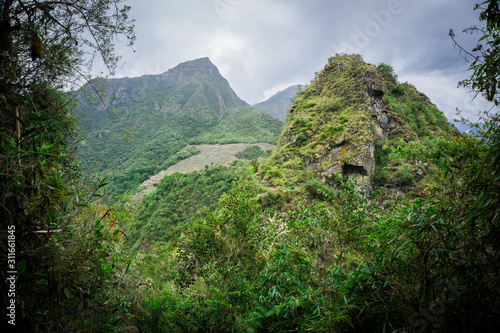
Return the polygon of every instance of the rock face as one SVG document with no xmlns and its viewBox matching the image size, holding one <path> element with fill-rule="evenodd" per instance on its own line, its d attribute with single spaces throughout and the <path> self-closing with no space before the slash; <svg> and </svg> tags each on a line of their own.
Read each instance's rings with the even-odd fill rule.
<svg viewBox="0 0 500 333">
<path fill-rule="evenodd" d="M 360 184 L 370 185 L 376 171 L 376 161 L 377 147 L 382 147 L 382 142 L 402 139 L 406 141 L 414 140 L 426 135 L 438 135 L 449 132 L 450 126 L 442 113 L 431 103 L 427 97 L 408 84 L 399 84 L 392 72 L 392 67 L 385 65 L 375 66 L 364 62 L 359 55 L 338 55 L 329 59 L 327 64 L 306 89 L 299 93 L 291 106 L 275 155 L 277 169 L 282 168 L 288 180 L 294 176 L 288 171 L 285 165 L 298 156 L 302 159 L 305 171 L 327 184 L 334 184 L 338 173 L 355 180 Z"/>
</svg>

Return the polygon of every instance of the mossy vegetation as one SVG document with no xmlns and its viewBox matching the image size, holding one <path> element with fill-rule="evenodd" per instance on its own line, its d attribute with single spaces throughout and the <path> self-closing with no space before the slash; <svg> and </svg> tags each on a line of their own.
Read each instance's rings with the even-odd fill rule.
<svg viewBox="0 0 500 333">
<path fill-rule="evenodd" d="M 241 178 L 242 170 L 237 162 L 231 167 L 220 166 L 211 168 L 207 167 L 202 171 L 187 173 L 177 173 L 164 177 L 159 183 L 155 192 L 144 198 L 134 210 L 134 219 L 141 222 L 132 224 L 127 227 L 127 231 L 131 248 L 143 250 L 149 248 L 152 241 L 160 241 L 164 242 L 179 236 L 194 219 L 203 217 L 206 209 L 213 210 L 217 206 L 220 196 L 228 191 L 234 182 Z"/>
<path fill-rule="evenodd" d="M 359 55 L 337 55 L 329 59 L 326 66 L 304 90 L 298 93 L 292 104 L 277 148 L 270 159 L 263 162 L 259 172 L 260 177 L 272 185 L 281 185 L 307 181 L 311 175 L 324 181 L 335 178 L 333 173 L 342 172 L 344 165 L 364 166 L 370 153 L 375 165 L 373 179 L 378 185 L 396 186 L 409 188 L 421 179 L 422 167 L 415 164 L 394 160 L 374 161 L 385 152 L 380 149 L 385 145 L 397 147 L 398 140 L 402 139 L 406 142 L 421 139 L 443 137 L 450 138 L 459 134 L 448 122 L 443 113 L 413 86 L 407 83 L 399 83 L 392 67 L 385 64 L 373 65 L 365 63 Z M 285 160 L 302 159 L 301 168 L 291 169 L 284 166 Z M 371 154 L 369 146 L 375 146 L 375 152 Z"/>
</svg>

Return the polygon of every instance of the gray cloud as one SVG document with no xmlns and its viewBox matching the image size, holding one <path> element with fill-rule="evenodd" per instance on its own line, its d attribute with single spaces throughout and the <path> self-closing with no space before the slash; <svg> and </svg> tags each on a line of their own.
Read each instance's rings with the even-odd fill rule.
<svg viewBox="0 0 500 333">
<path fill-rule="evenodd" d="M 470 97 L 464 89 L 457 89 L 457 81 L 468 77 L 467 65 L 454 48 L 447 33 L 452 27 L 463 45 L 469 48 L 474 46 L 478 37 L 465 35 L 460 32 L 468 26 L 479 25 L 477 14 L 472 10 L 477 0 L 383 0 L 379 1 L 359 0 L 349 1 L 327 0 L 251 0 L 148 0 L 139 2 L 130 2 L 136 23 L 137 40 L 134 53 L 122 46 L 117 48 L 123 55 L 124 66 L 117 72 L 117 76 L 136 76 L 163 72 L 182 62 L 207 56 L 214 62 L 239 96 L 250 103 L 256 103 L 293 84 L 310 82 L 316 71 L 321 70 L 329 57 L 338 53 L 359 53 L 369 62 L 376 64 L 383 62 L 393 66 L 401 81 L 408 81 L 430 97 L 449 118 L 453 118 L 456 107 L 464 110 L 464 114 L 474 119 L 477 110 L 487 106 L 479 100 L 471 104 Z"/>
</svg>

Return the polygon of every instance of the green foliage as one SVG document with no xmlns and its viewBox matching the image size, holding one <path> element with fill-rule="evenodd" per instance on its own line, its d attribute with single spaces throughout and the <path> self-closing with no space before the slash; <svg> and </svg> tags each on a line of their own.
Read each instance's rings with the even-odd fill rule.
<svg viewBox="0 0 500 333">
<path fill-rule="evenodd" d="M 325 130 L 325 131 L 320 134 L 320 140 L 330 140 L 338 138 L 343 132 L 344 130 L 344 126 L 340 124 L 339 124 L 332 126 L 328 126 Z M 344 123 L 347 122 L 346 120 Z"/>
<path fill-rule="evenodd" d="M 2 297 L 2 328 L 22 332 L 61 331 L 109 332 L 115 329 L 124 310 L 119 296 L 113 300 L 114 287 L 120 285 L 118 270 L 125 267 L 119 257 L 113 257 L 115 246 L 121 235 L 114 215 L 104 206 L 92 202 L 102 194 L 105 181 L 92 185 L 82 182 L 78 164 L 74 159 L 75 144 L 78 140 L 76 132 L 76 120 L 69 111 L 74 101 L 59 89 L 84 79 L 85 68 L 89 69 L 93 61 L 86 63 L 85 54 L 94 53 L 112 72 L 118 60 L 114 53 L 114 42 L 118 36 L 125 36 L 131 44 L 134 40 L 133 23 L 128 16 L 130 8 L 118 0 L 96 0 L 82 5 L 80 1 L 58 2 L 26 1 L 3 1 L 0 6 L 2 13 L 0 20 L 0 128 L 0 224 L 2 230 L 13 230 L 15 239 L 15 258 L 8 258 L 8 242 L 2 242 L 0 263 L 6 268 L 8 259 L 15 262 L 17 270 L 15 294 L 10 297 L 15 303 L 15 326 L 7 323 L 8 318 L 5 312 L 10 298 Z M 7 270 L 2 274 L 1 293 L 7 297 Z"/>
<path fill-rule="evenodd" d="M 300 209 L 290 222 L 272 219 L 259 224 L 259 209 L 255 200 L 255 195 L 250 188 L 237 187 L 222 198 L 219 209 L 191 227 L 180 243 L 181 252 L 178 258 L 182 277 L 176 282 L 179 287 L 161 295 L 154 295 L 146 302 L 147 312 L 141 318 L 141 328 L 174 327 L 185 330 L 202 331 L 212 330 L 229 331 L 281 331 L 290 329 L 297 330 L 329 331 L 346 325 L 349 321 L 343 301 L 330 301 L 331 291 L 324 291 L 321 275 L 315 274 L 314 252 L 321 247 L 321 242 L 314 246 L 314 240 L 322 238 L 321 233 L 328 233 L 328 211 L 319 206 L 317 210 Z M 187 320 L 179 321 L 181 313 Z"/>
<path fill-rule="evenodd" d="M 500 87 L 500 83 L 498 79 L 498 65 L 500 57 L 500 48 L 499 44 L 500 37 L 498 32 L 500 27 L 500 10 L 498 1 L 489 0 L 475 5 L 474 10 L 480 10 L 479 21 L 486 21 L 486 28 L 479 28 L 476 26 L 465 29 L 464 32 L 471 33 L 475 33 L 479 32 L 481 36 L 476 47 L 470 51 L 465 49 L 456 42 L 455 35 L 452 29 L 450 29 L 449 35 L 457 47 L 463 52 L 466 59 L 469 57 L 474 59 L 470 64 L 469 68 L 473 73 L 470 77 L 460 82 L 459 85 L 472 88 L 476 92 L 476 96 L 481 92 L 487 100 L 494 103 L 498 107 L 500 104 L 498 93 Z"/>
<path fill-rule="evenodd" d="M 159 172 L 168 168 L 173 165 L 174 165 L 183 160 L 200 153 L 199 149 L 195 147 L 190 147 L 192 148 L 184 149 L 172 155 L 160 164 L 155 164 L 147 166 L 134 168 L 123 173 L 113 175 L 108 177 L 109 183 L 106 189 L 106 194 L 102 200 L 105 204 L 111 204 L 115 201 L 117 197 L 125 193 L 129 193 L 135 191 L 143 182 Z"/>
<path fill-rule="evenodd" d="M 143 199 L 134 211 L 137 221 L 128 227 L 129 242 L 127 246 L 145 248 L 155 240 L 164 242 L 180 234 L 192 221 L 192 216 L 198 212 L 198 217 L 203 215 L 206 209 L 213 210 L 216 206 L 221 195 L 228 191 L 231 187 L 233 182 L 237 181 L 241 176 L 241 172 L 236 168 L 230 168 L 222 166 L 207 168 L 202 171 L 183 174 L 178 173 L 164 177 L 159 183 L 155 192 Z"/>
<path fill-rule="evenodd" d="M 411 166 L 407 165 L 402 165 L 404 166 L 399 166 L 396 168 L 394 176 L 396 184 L 405 186 L 406 185 L 411 185 L 414 180 L 415 176 L 413 175 Z"/>
<path fill-rule="evenodd" d="M 490 331 L 498 322 L 494 314 L 500 304 L 495 296 L 498 291 L 498 247 L 494 241 L 498 236 L 498 175 L 497 133 L 497 118 L 490 125 L 484 141 L 473 138 L 435 139 L 425 143 L 401 141 L 378 154 L 377 161 L 393 164 L 395 181 L 408 182 L 411 166 L 402 162 L 405 157 L 437 163 L 450 170 L 431 196 L 414 199 L 400 196 L 392 198 L 382 191 L 375 191 L 368 197 L 360 192 L 353 181 L 341 178 L 335 190 L 315 180 L 309 180 L 304 187 L 305 192 L 268 190 L 258 195 L 250 184 L 237 186 L 221 198 L 219 208 L 191 226 L 181 239 L 175 265 L 170 273 L 176 286 L 167 288 L 164 292 L 151 294 L 140 322 L 144 329 L 164 328 L 199 331 L 216 330 L 281 332 L 286 331 L 344 332 L 355 331 L 383 332 L 388 330 L 425 331 L 455 331 L 460 329 Z M 294 205 L 288 205 L 289 196 L 298 198 Z M 478 198 L 485 209 L 476 207 Z M 281 208 L 288 204 L 285 214 Z M 186 321 L 177 320 L 185 315 Z"/>
<path fill-rule="evenodd" d="M 300 106 L 300 108 L 305 109 L 311 108 L 315 106 L 316 104 L 316 102 L 307 102 L 307 101 L 303 103 Z"/>
<path fill-rule="evenodd" d="M 254 108 L 244 107 L 246 103 L 239 99 L 208 60 L 199 59 L 195 70 L 182 64 L 168 71 L 165 78 L 158 80 L 148 76 L 136 78 L 111 79 L 102 83 L 107 89 L 103 99 L 107 104 L 115 92 L 118 96 L 111 105 L 119 111 L 111 118 L 99 110 L 103 106 L 91 104 L 85 94 L 100 102 L 100 97 L 86 85 L 79 94 L 79 107 L 73 111 L 79 117 L 79 125 L 87 134 L 78 151 L 83 170 L 90 175 L 108 176 L 114 183 L 107 193 L 105 202 L 111 203 L 117 195 L 136 188 L 144 174 L 151 175 L 156 171 L 143 172 L 144 168 L 157 168 L 156 173 L 169 163 L 173 155 L 179 152 L 189 144 L 208 144 L 276 142 L 283 125 L 280 121 Z M 181 74 L 184 78 L 183 85 L 165 85 L 164 80 L 176 81 Z M 220 100 L 214 96 L 221 96 Z"/>
<path fill-rule="evenodd" d="M 245 149 L 245 150 L 237 154 L 236 157 L 247 160 L 253 160 L 258 158 L 264 155 L 264 151 L 258 146 L 251 146 L 246 148 Z"/>
<path fill-rule="evenodd" d="M 327 102 L 324 107 L 326 111 L 330 112 L 334 112 L 339 110 L 341 106 L 340 105 L 337 101 L 333 101 L 331 100 Z"/>
<path fill-rule="evenodd" d="M 386 91 L 383 100 L 384 106 L 402 118 L 408 124 L 410 129 L 421 139 L 429 136 L 433 137 L 442 136 L 450 137 L 449 136 L 459 135 L 458 131 L 451 126 L 442 112 L 440 111 L 417 91 L 413 86 L 406 83 L 394 85 L 391 89 Z"/>
<path fill-rule="evenodd" d="M 297 129 L 304 129 L 310 127 L 311 124 L 307 122 L 308 121 L 304 118 L 302 117 L 298 117 L 294 119 L 293 124 Z"/>
<path fill-rule="evenodd" d="M 395 84 L 391 89 L 392 94 L 395 96 L 400 96 L 404 94 L 405 94 L 406 90 L 405 86 L 400 84 Z"/>
<path fill-rule="evenodd" d="M 298 134 L 295 141 L 295 145 L 299 147 L 302 146 L 304 146 L 307 142 L 307 138 L 302 132 Z"/>
<path fill-rule="evenodd" d="M 307 192 L 308 191 L 313 198 L 321 200 L 326 201 L 335 197 L 335 196 L 334 192 L 332 188 L 324 184 L 313 178 L 309 180 L 304 184 L 304 187 Z"/>
<path fill-rule="evenodd" d="M 1 118 L 7 120 L 2 126 L 11 126 L 15 131 L 1 131 L 0 141 L 2 177 L 1 212 L 2 229 L 15 228 L 16 254 L 19 275 L 16 292 L 16 327 L 29 332 L 35 327 L 51 327 L 57 330 L 80 328 L 90 332 L 112 330 L 120 305 L 108 299 L 113 290 L 111 281 L 116 282 L 116 267 L 121 266 L 120 259 L 115 260 L 110 256 L 119 237 L 115 216 L 105 207 L 91 202 L 100 195 L 105 184 L 103 180 L 91 191 L 82 183 L 78 165 L 74 160 L 74 148 L 67 143 L 74 141 L 76 122 L 69 114 L 69 104 L 65 95 L 40 83 L 15 105 L 18 115 L 14 118 L 9 117 L 10 105 L 3 101 Z M 2 256 L 2 260 L 6 266 L 7 256 Z M 7 253 L 6 248 L 2 248 L 2 253 Z"/>
<path fill-rule="evenodd" d="M 393 67 L 389 65 L 382 63 L 380 63 L 377 68 L 380 72 L 385 72 L 383 73 L 391 74 L 391 76 L 394 72 Z"/>
<path fill-rule="evenodd" d="M 140 317 L 139 326 L 142 331 L 149 332 L 205 332 L 209 331 L 222 332 L 232 332 L 234 313 L 230 303 L 230 297 L 213 287 L 208 287 L 200 279 L 200 282 L 192 286 L 181 295 L 167 289 L 143 303 L 144 308 L 148 313 L 147 317 Z M 206 292 L 213 295 L 209 298 L 199 292 Z"/>
<path fill-rule="evenodd" d="M 225 111 L 219 123 L 207 133 L 193 139 L 189 142 L 198 144 L 207 143 L 217 143 L 221 144 L 228 143 L 259 143 L 259 142 L 275 144 L 283 127 L 283 123 L 277 119 L 264 113 L 256 108 L 246 107 L 229 109 Z"/>
</svg>

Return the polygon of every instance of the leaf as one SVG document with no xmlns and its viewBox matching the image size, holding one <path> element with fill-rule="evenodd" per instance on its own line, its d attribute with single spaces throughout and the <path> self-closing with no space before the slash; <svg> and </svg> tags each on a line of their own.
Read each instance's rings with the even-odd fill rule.
<svg viewBox="0 0 500 333">
<path fill-rule="evenodd" d="M 70 291 L 66 288 L 64 289 L 64 293 L 67 298 L 67 299 L 71 299 L 71 295 Z"/>
<path fill-rule="evenodd" d="M 488 35 L 485 35 L 478 40 L 478 42 L 480 42 L 490 37 L 490 35 L 486 34 Z"/>
<path fill-rule="evenodd" d="M 27 262 L 23 259 L 17 263 L 17 270 L 18 274 L 23 274 L 25 271 L 27 266 Z"/>
<path fill-rule="evenodd" d="M 444 169 L 441 175 L 441 179 L 446 179 L 446 178 L 448 174 L 451 170 L 449 166 L 445 164 L 443 167 L 444 167 Z"/>
<path fill-rule="evenodd" d="M 125 269 L 124 270 L 122 277 L 123 276 L 128 272 L 128 271 L 130 267 L 132 261 L 129 261 Z"/>
<path fill-rule="evenodd" d="M 18 121 L 19 121 L 19 123 L 23 126 L 21 127 L 26 127 L 26 123 L 20 118 L 13 114 L 12 116 Z"/>
</svg>

